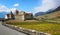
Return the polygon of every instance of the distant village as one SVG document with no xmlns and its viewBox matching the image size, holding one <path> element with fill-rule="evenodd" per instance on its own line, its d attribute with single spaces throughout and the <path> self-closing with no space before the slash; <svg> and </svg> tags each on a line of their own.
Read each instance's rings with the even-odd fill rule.
<svg viewBox="0 0 60 35">
<path fill-rule="evenodd" d="M 21 20 L 22 21 L 29 20 L 33 19 L 33 14 L 31 13 L 27 13 L 23 11 L 19 11 L 17 9 L 13 15 L 12 11 L 8 14 L 5 15 L 5 19 L 8 20 Z"/>
</svg>

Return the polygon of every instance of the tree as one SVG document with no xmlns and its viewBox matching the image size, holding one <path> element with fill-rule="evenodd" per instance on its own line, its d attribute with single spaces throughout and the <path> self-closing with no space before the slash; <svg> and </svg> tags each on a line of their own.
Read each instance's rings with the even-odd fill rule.
<svg viewBox="0 0 60 35">
<path fill-rule="evenodd" d="M 15 17 L 13 13 L 12 14 L 12 10 L 10 14 L 11 14 L 11 19 L 15 19 Z"/>
</svg>

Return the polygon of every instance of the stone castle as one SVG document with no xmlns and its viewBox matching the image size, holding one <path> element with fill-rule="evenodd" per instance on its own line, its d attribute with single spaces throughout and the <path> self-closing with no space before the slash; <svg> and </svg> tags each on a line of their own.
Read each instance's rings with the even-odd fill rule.
<svg viewBox="0 0 60 35">
<path fill-rule="evenodd" d="M 27 13 L 23 11 L 19 12 L 17 9 L 13 15 L 12 11 L 10 14 L 6 14 L 5 17 L 5 19 L 9 19 L 20 20 L 22 21 L 29 20 L 33 19 L 33 14 L 31 13 Z"/>
</svg>

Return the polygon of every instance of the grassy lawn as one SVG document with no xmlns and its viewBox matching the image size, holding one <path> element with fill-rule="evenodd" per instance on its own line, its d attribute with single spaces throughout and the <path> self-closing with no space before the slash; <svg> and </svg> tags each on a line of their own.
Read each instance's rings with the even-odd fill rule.
<svg viewBox="0 0 60 35">
<path fill-rule="evenodd" d="M 42 22 L 14 22 L 16 23 L 12 23 L 10 24 L 14 25 L 25 28 L 35 30 L 48 33 L 55 35 L 60 35 L 60 23 L 54 23 Z"/>
</svg>

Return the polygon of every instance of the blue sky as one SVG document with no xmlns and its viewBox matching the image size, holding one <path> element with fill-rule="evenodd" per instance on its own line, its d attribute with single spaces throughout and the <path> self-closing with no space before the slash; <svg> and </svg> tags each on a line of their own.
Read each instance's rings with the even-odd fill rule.
<svg viewBox="0 0 60 35">
<path fill-rule="evenodd" d="M 38 12 L 45 12 L 49 10 L 50 9 L 54 9 L 58 7 L 59 5 L 60 7 L 60 0 L 0 0 L 0 12 L 0 17 L 4 17 L 1 15 L 5 15 L 6 14 L 1 14 L 1 13 L 5 12 L 4 13 L 6 12 L 7 13 L 9 13 L 11 9 L 12 11 L 13 13 L 17 8 L 20 12 L 21 10 L 27 12 L 32 12 L 34 14 Z"/>
<path fill-rule="evenodd" d="M 20 10 L 26 11 L 30 11 L 35 7 L 40 5 L 39 2 L 40 1 L 42 0 L 0 0 L 0 4 L 4 5 L 9 8 L 15 8 L 19 9 Z M 14 5 L 14 4 L 18 4 L 18 6 L 16 7 Z"/>
</svg>

